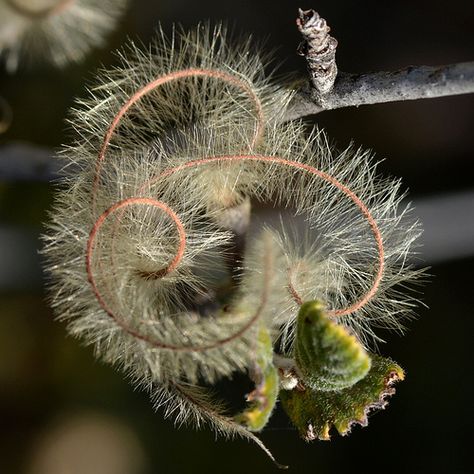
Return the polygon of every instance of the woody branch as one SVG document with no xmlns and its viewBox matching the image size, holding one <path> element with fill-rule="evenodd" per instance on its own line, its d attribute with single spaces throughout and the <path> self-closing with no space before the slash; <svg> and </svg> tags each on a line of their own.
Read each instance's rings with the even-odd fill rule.
<svg viewBox="0 0 474 474">
<path fill-rule="evenodd" d="M 355 74 L 341 72 L 337 74 L 336 56 L 337 41 L 328 35 L 330 30 L 325 21 L 314 10 L 300 11 L 297 24 L 304 41 L 299 53 L 306 57 L 310 78 L 310 83 L 297 92 L 285 118 L 291 120 L 329 110 L 353 106 L 465 94 L 474 92 L 474 61 L 441 66 L 412 66 L 396 71 Z"/>
</svg>

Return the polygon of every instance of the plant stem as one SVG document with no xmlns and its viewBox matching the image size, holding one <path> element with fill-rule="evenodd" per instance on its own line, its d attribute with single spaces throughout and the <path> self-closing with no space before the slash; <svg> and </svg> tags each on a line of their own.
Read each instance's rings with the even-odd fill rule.
<svg viewBox="0 0 474 474">
<path fill-rule="evenodd" d="M 292 120 L 326 111 L 345 107 L 430 98 L 473 93 L 474 89 L 474 61 L 441 66 L 410 66 L 398 71 L 355 74 L 340 72 L 331 91 L 322 97 L 318 92 L 311 89 L 307 86 L 298 91 L 285 117 L 286 120 Z"/>
</svg>

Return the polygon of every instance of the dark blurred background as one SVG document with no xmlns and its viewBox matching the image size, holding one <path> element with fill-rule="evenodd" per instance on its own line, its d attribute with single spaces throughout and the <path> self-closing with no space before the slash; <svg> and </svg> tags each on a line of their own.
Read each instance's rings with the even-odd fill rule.
<svg viewBox="0 0 474 474">
<path fill-rule="evenodd" d="M 472 473 L 471 437 L 473 417 L 473 378 L 472 361 L 473 321 L 472 298 L 474 255 L 474 186 L 472 170 L 474 143 L 474 95 L 370 106 L 323 113 L 314 118 L 342 148 L 351 141 L 375 151 L 383 172 L 403 178 L 426 229 L 421 257 L 433 276 L 424 289 L 424 306 L 404 337 L 386 333 L 387 342 L 380 350 L 398 361 L 408 373 L 385 413 L 372 415 L 368 429 L 356 428 L 347 439 L 334 435 L 332 441 L 308 444 L 300 440 L 279 409 L 261 437 L 280 462 L 289 463 L 293 472 L 337 473 L 346 471 L 361 472 Z M 243 441 L 216 441 L 210 431 L 177 430 L 152 408 L 147 395 L 136 390 L 113 369 L 95 360 L 92 351 L 67 335 L 64 324 L 54 321 L 43 291 L 38 239 L 51 202 L 52 187 L 47 180 L 22 180 L 9 175 L 0 179 L 0 472 L 34 474 L 210 473 L 275 472 L 274 466 L 259 449 Z M 474 60 L 474 5 L 472 0 L 397 2 L 323 0 L 301 3 L 290 0 L 200 0 L 130 0 L 130 9 L 104 49 L 94 51 L 83 63 L 60 71 L 44 67 L 22 70 L 12 76 L 0 69 L 0 94 L 14 111 L 11 127 L 0 136 L 0 160 L 14 159 L 28 145 L 46 157 L 71 137 L 64 119 L 75 97 L 85 96 L 85 83 L 91 80 L 97 67 L 115 63 L 111 52 L 129 37 L 148 42 L 159 21 L 168 32 L 175 21 L 189 28 L 202 19 L 227 20 L 236 30 L 266 40 L 283 72 L 305 73 L 305 63 L 295 52 L 300 40 L 295 24 L 297 7 L 316 9 L 329 23 L 339 43 L 337 54 L 339 69 L 350 72 L 395 69 L 414 64 L 435 65 Z M 61 469 L 64 459 L 72 460 L 77 471 Z"/>
</svg>

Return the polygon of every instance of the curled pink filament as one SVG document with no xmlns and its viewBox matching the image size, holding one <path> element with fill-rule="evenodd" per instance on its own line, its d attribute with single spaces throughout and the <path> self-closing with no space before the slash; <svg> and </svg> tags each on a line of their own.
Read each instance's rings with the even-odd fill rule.
<svg viewBox="0 0 474 474">
<path fill-rule="evenodd" d="M 288 160 L 280 157 L 273 156 L 251 155 L 229 155 L 217 157 L 208 157 L 190 161 L 182 165 L 166 170 L 148 182 L 148 184 L 152 184 L 157 181 L 172 174 L 185 169 L 218 162 L 231 161 L 256 161 L 270 163 L 274 163 L 307 172 L 320 178 L 334 186 L 349 198 L 359 209 L 361 213 L 368 223 L 372 232 L 376 244 L 377 252 L 377 259 L 378 267 L 370 289 L 357 301 L 346 308 L 331 310 L 327 312 L 331 315 L 338 317 L 347 315 L 358 311 L 370 301 L 376 293 L 382 280 L 385 264 L 385 259 L 383 242 L 381 233 L 375 220 L 367 207 L 357 195 L 334 177 L 312 166 L 300 162 Z M 295 294 L 294 298 L 297 302 L 302 300 L 293 288 Z"/>
<path fill-rule="evenodd" d="M 139 196 L 123 200 L 112 205 L 98 217 L 90 233 L 87 244 L 86 267 L 88 278 L 95 296 L 103 310 L 111 317 L 129 334 L 156 347 L 179 351 L 202 351 L 218 347 L 243 335 L 258 319 L 266 303 L 269 283 L 265 285 L 260 304 L 255 313 L 244 325 L 228 337 L 200 346 L 184 346 L 169 344 L 152 338 L 131 327 L 112 311 L 98 289 L 93 273 L 92 262 L 97 234 L 107 218 L 116 211 L 121 210 L 120 219 L 126 207 L 133 205 L 148 205 L 160 209 L 170 217 L 176 226 L 179 239 L 177 251 L 166 268 L 149 275 L 154 278 L 162 278 L 177 268 L 182 260 L 186 246 L 186 232 L 182 223 L 177 214 L 166 204 L 158 200 Z M 238 154 L 225 156 L 207 157 L 194 160 L 164 171 L 140 187 L 140 193 L 147 186 L 178 172 L 186 169 L 208 165 L 220 162 L 236 162 L 255 161 L 285 166 L 317 176 L 338 189 L 356 205 L 369 225 L 376 244 L 378 266 L 370 289 L 359 299 L 346 308 L 329 310 L 329 314 L 335 317 L 340 317 L 356 312 L 366 305 L 376 294 L 384 273 L 384 248 L 381 233 L 369 209 L 355 193 L 334 177 L 312 166 L 280 157 L 249 154 Z M 225 72 L 213 69 L 190 68 L 173 72 L 159 77 L 134 93 L 118 111 L 107 130 L 98 155 L 92 189 L 92 207 L 95 214 L 97 192 L 105 155 L 113 135 L 127 111 L 144 96 L 163 84 L 183 78 L 200 76 L 218 79 L 235 86 L 245 92 L 254 104 L 256 113 L 256 128 L 251 144 L 252 149 L 263 136 L 264 126 L 264 117 L 262 105 L 254 91 L 246 81 Z M 290 290 L 294 298 L 299 304 L 302 300 L 292 285 Z M 268 273 L 267 267 L 264 273 Z"/>
<path fill-rule="evenodd" d="M 255 133 L 251 143 L 251 147 L 255 146 L 263 136 L 264 126 L 264 118 L 262 105 L 256 94 L 247 82 L 231 74 L 219 70 L 211 69 L 191 68 L 173 72 L 159 77 L 153 81 L 145 85 L 132 95 L 120 109 L 113 119 L 106 133 L 97 159 L 92 191 L 92 207 L 95 214 L 95 198 L 100 179 L 100 176 L 105 155 L 113 135 L 123 117 L 131 107 L 143 97 L 162 85 L 182 78 L 193 77 L 208 77 L 218 79 L 233 85 L 246 93 L 254 105 L 257 117 Z"/>
<path fill-rule="evenodd" d="M 260 303 L 257 309 L 250 319 L 240 328 L 228 336 L 208 344 L 198 346 L 169 344 L 150 337 L 131 327 L 117 315 L 109 306 L 103 297 L 97 286 L 93 272 L 92 263 L 96 237 L 103 224 L 110 215 L 119 210 L 132 205 L 148 205 L 161 209 L 171 218 L 176 226 L 179 237 L 179 245 L 175 255 L 165 270 L 156 277 L 161 278 L 176 269 L 183 257 L 186 245 L 186 233 L 181 221 L 174 211 L 164 203 L 154 199 L 142 197 L 134 197 L 117 202 L 101 214 L 95 223 L 90 233 L 87 244 L 86 261 L 86 270 L 94 295 L 102 308 L 123 330 L 137 339 L 145 341 L 154 347 L 176 351 L 191 352 L 201 352 L 221 346 L 242 336 L 259 318 L 267 302 L 269 286 L 270 273 L 268 261 L 264 267 L 265 282 Z M 264 257 L 268 260 L 268 255 Z"/>
</svg>

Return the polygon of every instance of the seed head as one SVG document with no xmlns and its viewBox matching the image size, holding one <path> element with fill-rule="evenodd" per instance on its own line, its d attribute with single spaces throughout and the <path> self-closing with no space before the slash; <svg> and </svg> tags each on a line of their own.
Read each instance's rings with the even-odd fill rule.
<svg viewBox="0 0 474 474">
<path fill-rule="evenodd" d="M 168 413 L 176 413 L 179 424 L 189 415 L 197 424 L 210 420 L 218 431 L 254 437 L 245 428 L 232 419 L 199 383 L 211 384 L 238 371 L 256 372 L 255 367 L 263 358 L 259 334 L 267 334 L 281 353 L 291 354 L 294 349 L 296 316 L 303 301 L 322 300 L 329 318 L 351 329 L 354 341 L 369 341 L 376 338 L 373 327 L 401 328 L 401 317 L 411 311 L 414 301 L 399 293 L 400 286 L 415 275 L 406 261 L 419 231 L 417 224 L 407 221 L 408 208 L 401 208 L 400 182 L 378 178 L 369 153 L 352 147 L 337 153 L 321 130 L 308 133 L 301 122 L 282 123 L 292 92 L 271 83 L 265 73 L 266 61 L 254 52 L 249 40 L 236 47 L 222 27 L 201 26 L 189 33 L 175 32 L 169 41 L 161 32 L 153 47 L 144 52 L 132 45 L 121 54 L 122 65 L 112 71 L 102 71 L 88 101 L 80 102 L 71 121 L 77 131 L 77 141 L 61 153 L 69 162 L 67 176 L 57 197 L 45 246 L 51 280 L 51 301 L 59 317 L 68 320 L 71 332 L 93 345 L 100 356 L 124 369 L 138 383 L 151 390 L 157 405 L 170 404 Z M 298 217 L 299 225 L 283 216 L 280 225 L 248 235 L 242 260 L 230 258 L 228 251 L 237 233 L 242 235 L 252 206 L 271 206 Z"/>
<path fill-rule="evenodd" d="M 45 61 L 59 67 L 71 62 L 79 62 L 91 48 L 101 46 L 106 35 L 114 29 L 126 6 L 128 0 L 0 0 L 0 54 L 4 60 L 8 71 L 14 72 L 22 61 L 32 61 L 36 62 Z"/>
</svg>

